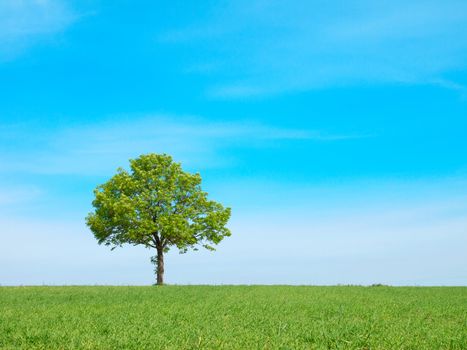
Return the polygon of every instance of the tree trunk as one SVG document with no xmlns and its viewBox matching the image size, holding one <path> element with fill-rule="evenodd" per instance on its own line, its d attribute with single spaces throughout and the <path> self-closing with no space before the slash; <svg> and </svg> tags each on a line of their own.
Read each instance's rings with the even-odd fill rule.
<svg viewBox="0 0 467 350">
<path fill-rule="evenodd" d="M 162 247 L 158 247 L 157 250 L 156 269 L 157 281 L 157 285 L 163 285 L 164 271 L 164 262 L 163 249 Z"/>
</svg>

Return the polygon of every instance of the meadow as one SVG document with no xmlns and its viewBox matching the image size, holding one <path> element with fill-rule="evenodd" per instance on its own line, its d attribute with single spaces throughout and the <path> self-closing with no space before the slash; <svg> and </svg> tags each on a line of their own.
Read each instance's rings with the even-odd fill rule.
<svg viewBox="0 0 467 350">
<path fill-rule="evenodd" d="M 169 286 L 158 287 L 107 287 L 101 286 L 33 287 L 0 287 L 0 349 L 418 349 L 467 349 L 467 287 L 371 287 L 349 286 L 322 287 L 306 286 Z"/>
</svg>

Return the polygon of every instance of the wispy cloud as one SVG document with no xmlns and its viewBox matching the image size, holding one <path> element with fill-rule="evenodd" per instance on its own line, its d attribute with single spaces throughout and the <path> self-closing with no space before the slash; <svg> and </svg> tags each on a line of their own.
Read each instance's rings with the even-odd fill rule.
<svg viewBox="0 0 467 350">
<path fill-rule="evenodd" d="M 72 10 L 67 2 L 60 0 L 4 0 L 0 2 L 0 61 L 11 59 L 15 57 L 26 49 L 40 41 L 64 30 L 76 20 L 77 16 Z"/>
<path fill-rule="evenodd" d="M 243 190 L 242 201 L 235 203 L 231 226 L 233 236 L 221 243 L 216 253 L 203 251 L 181 255 L 171 250 L 167 259 L 170 283 L 240 283 L 335 284 L 339 283 L 360 284 L 383 283 L 391 284 L 464 285 L 467 268 L 466 244 L 467 208 L 465 181 L 453 183 L 449 179 L 393 184 L 389 190 L 382 182 L 370 191 L 362 186 L 353 186 L 352 193 L 338 185 L 321 191 L 343 204 L 340 208 L 322 204 L 325 198 L 306 188 L 299 197 L 307 197 L 299 206 L 285 208 L 283 203 L 290 194 L 290 188 L 284 188 L 275 201 L 257 211 L 242 207 L 245 202 L 275 192 L 277 188 L 242 185 L 229 191 Z M 83 221 L 84 214 L 80 213 L 70 220 L 65 220 L 54 213 L 50 217 L 30 218 L 6 217 L 0 214 L 0 265 L 11 267 L 0 271 L 0 281 L 4 284 L 93 284 L 150 284 L 153 278 L 149 257 L 153 252 L 137 247 L 127 247 L 110 252 L 106 247 L 98 246 Z M 407 188 L 419 193 L 419 197 L 407 200 Z M 300 200 L 295 194 L 286 205 Z"/>
<path fill-rule="evenodd" d="M 191 55 L 191 57 L 215 57 L 215 62 L 190 62 L 186 64 L 210 65 L 215 64 L 218 68 L 216 72 L 206 72 L 214 77 L 214 84 L 207 87 L 207 95 L 218 98 L 241 98 L 275 94 L 291 91 L 355 84 L 383 83 L 427 84 L 431 81 L 444 81 L 444 75 L 453 70 L 465 69 L 467 60 L 467 42 L 461 38 L 467 37 L 467 2 L 458 0 L 440 1 L 426 1 L 416 0 L 406 1 L 376 2 L 367 0 L 353 1 L 287 1 L 251 1 L 232 1 L 216 7 L 211 18 L 164 34 L 160 40 L 168 44 L 184 46 L 192 50 L 209 50 L 210 55 Z M 454 86 L 462 85 L 460 81 L 437 85 L 450 89 Z"/>
<path fill-rule="evenodd" d="M 447 79 L 435 79 L 428 82 L 436 86 L 451 90 L 458 92 L 461 96 L 463 99 L 467 98 L 467 85 L 460 84 Z"/>
<path fill-rule="evenodd" d="M 39 188 L 31 186 L 24 186 L 19 188 L 18 187 L 10 188 L 0 187 L 0 206 L 7 205 L 24 203 L 38 198 L 42 192 Z"/>
<path fill-rule="evenodd" d="M 43 173 L 62 173 L 97 174 L 110 171 L 122 165 L 122 161 L 142 153 L 154 152 L 171 154 L 186 165 L 205 168 L 220 167 L 235 164 L 238 160 L 231 150 L 241 148 L 256 148 L 267 147 L 282 141 L 300 142 L 306 141 L 327 142 L 366 137 L 370 135 L 344 134 L 336 134 L 318 130 L 309 130 L 277 127 L 247 120 L 231 122 L 214 122 L 195 117 L 183 117 L 160 115 L 128 117 L 87 125 L 56 130 L 43 130 L 37 125 L 16 125 L 11 129 L 3 127 L 5 149 L 0 154 L 0 171 L 19 171 Z M 9 150 L 6 146 L 12 143 L 16 144 L 15 140 L 27 140 L 20 151 L 16 147 Z M 35 133 L 30 132 L 32 128 L 37 128 Z"/>
</svg>

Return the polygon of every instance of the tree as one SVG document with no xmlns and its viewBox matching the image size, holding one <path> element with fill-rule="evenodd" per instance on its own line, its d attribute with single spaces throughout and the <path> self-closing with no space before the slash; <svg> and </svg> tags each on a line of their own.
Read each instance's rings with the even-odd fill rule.
<svg viewBox="0 0 467 350">
<path fill-rule="evenodd" d="M 125 244 L 140 245 L 153 249 L 157 252 L 151 260 L 155 265 L 158 285 L 162 285 L 164 280 L 164 254 L 172 247 L 177 247 L 182 254 L 190 249 L 197 250 L 199 245 L 211 250 L 225 237 L 232 235 L 226 225 L 230 217 L 231 208 L 225 208 L 219 203 L 208 199 L 208 194 L 201 189 L 202 178 L 198 173 L 192 174 L 183 171 L 180 164 L 173 161 L 171 156 L 163 154 L 146 154 L 130 161 L 130 172 L 120 168 L 112 178 L 94 190 L 95 198 L 92 203 L 94 210 L 86 218 L 87 224 L 100 244 L 112 246 L 112 250 Z"/>
</svg>

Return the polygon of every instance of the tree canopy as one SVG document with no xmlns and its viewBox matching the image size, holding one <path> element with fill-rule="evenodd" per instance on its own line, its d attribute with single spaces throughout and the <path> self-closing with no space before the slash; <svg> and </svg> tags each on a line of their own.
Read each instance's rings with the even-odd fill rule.
<svg viewBox="0 0 467 350">
<path fill-rule="evenodd" d="M 230 217 L 231 210 L 214 201 L 208 199 L 208 194 L 201 189 L 202 178 L 198 173 L 192 174 L 184 171 L 179 163 L 173 161 L 171 156 L 164 154 L 146 154 L 130 161 L 130 172 L 120 168 L 112 178 L 94 190 L 95 198 L 92 203 L 94 209 L 85 220 L 98 242 L 115 248 L 125 244 L 142 245 L 156 250 L 156 254 L 152 261 L 156 264 L 157 284 L 163 284 L 164 266 L 164 254 L 173 246 L 183 253 L 190 249 L 197 250 L 199 246 L 212 250 L 224 237 L 232 235 L 226 225 Z"/>
</svg>

